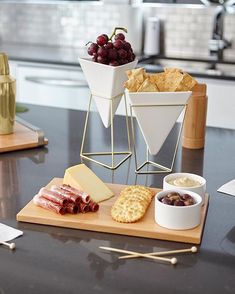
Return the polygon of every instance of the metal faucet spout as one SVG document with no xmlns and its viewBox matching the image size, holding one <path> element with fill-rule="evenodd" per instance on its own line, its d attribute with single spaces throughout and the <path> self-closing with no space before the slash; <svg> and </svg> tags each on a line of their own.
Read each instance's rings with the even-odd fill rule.
<svg viewBox="0 0 235 294">
<path fill-rule="evenodd" d="M 223 34 L 224 18 L 226 10 L 224 6 L 220 5 L 222 6 L 218 6 L 215 12 L 214 21 L 213 26 L 212 39 L 218 40 L 222 40 L 223 38 Z"/>
<path fill-rule="evenodd" d="M 213 25 L 212 36 L 211 40 L 209 40 L 209 47 L 210 55 L 216 60 L 221 60 L 223 57 L 223 50 L 231 46 L 231 42 L 226 40 L 223 38 L 224 28 L 224 18 L 227 11 L 226 10 L 226 6 L 222 5 L 221 5 L 217 7 L 215 12 Z"/>
</svg>

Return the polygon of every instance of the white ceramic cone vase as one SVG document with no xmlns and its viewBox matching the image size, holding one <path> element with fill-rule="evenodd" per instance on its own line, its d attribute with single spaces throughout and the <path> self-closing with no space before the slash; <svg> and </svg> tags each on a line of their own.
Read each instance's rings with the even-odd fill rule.
<svg viewBox="0 0 235 294">
<path fill-rule="evenodd" d="M 118 107 L 124 92 L 124 83 L 127 79 L 126 71 L 132 69 L 136 66 L 138 61 L 136 60 L 127 64 L 118 66 L 115 67 L 94 62 L 88 59 L 83 58 L 79 58 L 79 62 L 86 78 L 93 98 L 103 123 L 106 128 L 108 128 Z M 112 116 L 111 113 L 111 106 L 112 108 Z"/>
<path fill-rule="evenodd" d="M 179 116 L 184 108 L 191 93 L 190 91 L 186 92 L 147 92 L 131 93 L 126 90 L 126 94 L 129 98 L 133 113 L 136 117 L 138 124 L 150 154 L 155 155 L 159 152 Z"/>
</svg>

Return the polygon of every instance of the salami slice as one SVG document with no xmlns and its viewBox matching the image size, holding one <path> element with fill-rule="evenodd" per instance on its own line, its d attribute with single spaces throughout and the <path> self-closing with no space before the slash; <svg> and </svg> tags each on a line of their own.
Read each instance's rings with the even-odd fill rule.
<svg viewBox="0 0 235 294">
<path fill-rule="evenodd" d="M 68 202 L 68 201 L 65 197 L 61 195 L 56 192 L 46 189 L 47 188 L 43 188 L 39 191 L 39 195 L 42 196 L 47 199 L 53 202 L 60 204 L 61 206 L 65 206 Z"/>
<path fill-rule="evenodd" d="M 95 202 L 91 200 L 88 205 L 89 206 L 89 210 L 93 212 L 94 212 L 98 211 L 99 207 L 99 205 Z"/>
<path fill-rule="evenodd" d="M 33 200 L 34 204 L 43 208 L 57 213 L 58 214 L 64 215 L 66 212 L 66 208 L 61 205 L 58 204 L 43 197 L 38 194 L 34 196 Z"/>
<path fill-rule="evenodd" d="M 82 197 L 78 195 L 71 192 L 65 190 L 55 185 L 54 185 L 49 189 L 61 195 L 62 196 L 64 196 L 67 200 L 72 202 L 77 205 L 82 201 Z"/>
<path fill-rule="evenodd" d="M 81 202 L 79 206 L 81 212 L 84 213 L 89 212 L 89 205 L 85 203 Z"/>
<path fill-rule="evenodd" d="M 88 203 L 90 201 L 90 197 L 87 193 L 82 191 L 70 186 L 71 185 L 64 184 L 61 186 L 61 190 L 62 189 L 69 192 L 73 193 L 81 197 L 82 198 L 82 202 L 84 203 Z"/>
<path fill-rule="evenodd" d="M 75 205 L 77 204 L 72 203 L 68 203 L 66 206 L 66 212 L 73 214 L 75 214 L 79 212 L 78 209 L 79 211 L 79 206 Z"/>
</svg>

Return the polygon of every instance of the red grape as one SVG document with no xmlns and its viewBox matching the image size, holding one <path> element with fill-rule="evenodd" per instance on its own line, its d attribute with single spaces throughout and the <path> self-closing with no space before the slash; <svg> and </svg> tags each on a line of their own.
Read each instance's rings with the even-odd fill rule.
<svg viewBox="0 0 235 294">
<path fill-rule="evenodd" d="M 119 40 L 125 40 L 125 35 L 123 33 L 119 33 L 115 35 L 115 40 L 121 39 Z"/>
<path fill-rule="evenodd" d="M 131 62 L 135 59 L 135 55 L 133 51 L 129 42 L 125 41 L 125 34 L 121 33 L 116 34 L 116 30 L 121 29 L 126 32 L 126 30 L 122 28 L 115 28 L 113 33 L 110 38 L 106 34 L 102 34 L 97 37 L 96 42 L 90 43 L 90 44 L 87 50 L 88 54 L 92 56 L 92 61 L 113 66 L 117 66 L 125 64 Z"/>
<path fill-rule="evenodd" d="M 103 47 L 99 47 L 99 49 L 97 51 L 98 56 L 103 57 L 104 58 L 108 56 L 108 50 L 107 49 Z"/>
<path fill-rule="evenodd" d="M 114 48 L 118 49 L 122 49 L 123 47 L 123 41 L 119 39 L 117 41 L 116 39 L 113 43 Z"/>
<path fill-rule="evenodd" d="M 92 59 L 92 61 L 97 62 L 97 56 L 93 56 Z"/>
<path fill-rule="evenodd" d="M 122 65 L 128 63 L 128 60 L 126 59 L 119 59 L 118 61 L 120 65 Z"/>
<path fill-rule="evenodd" d="M 89 55 L 92 55 L 97 52 L 98 48 L 98 45 L 95 43 L 90 43 L 92 44 L 88 47 L 88 51 L 87 49 Z"/>
<path fill-rule="evenodd" d="M 124 41 L 123 44 L 123 49 L 125 49 L 127 51 L 131 49 L 131 44 L 128 42 Z"/>
<path fill-rule="evenodd" d="M 118 57 L 118 53 L 116 49 L 109 49 L 108 52 L 108 59 L 111 60 L 116 60 Z"/>
<path fill-rule="evenodd" d="M 127 58 L 127 51 L 126 51 L 123 49 L 119 49 L 118 51 L 118 55 L 120 59 L 124 59 Z"/>
<path fill-rule="evenodd" d="M 108 36 L 104 34 L 103 34 L 99 36 L 98 36 L 96 41 L 98 45 L 102 46 L 106 44 L 107 44 L 108 40 Z"/>
<path fill-rule="evenodd" d="M 100 63 L 104 64 L 108 64 L 108 59 L 100 56 L 97 57 L 97 62 Z"/>
<path fill-rule="evenodd" d="M 108 42 L 105 46 L 106 49 L 112 49 L 113 47 L 113 43 L 112 42 Z"/>
<path fill-rule="evenodd" d="M 129 51 L 127 53 L 127 58 L 129 62 L 132 61 L 132 53 L 133 52 Z"/>
<path fill-rule="evenodd" d="M 119 62 L 115 60 L 111 60 L 109 63 L 109 65 L 114 66 L 119 66 Z"/>
</svg>

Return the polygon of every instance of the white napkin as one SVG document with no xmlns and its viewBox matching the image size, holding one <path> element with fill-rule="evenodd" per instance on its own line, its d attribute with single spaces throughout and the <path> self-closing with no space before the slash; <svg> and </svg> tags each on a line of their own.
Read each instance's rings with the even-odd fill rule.
<svg viewBox="0 0 235 294">
<path fill-rule="evenodd" d="M 7 242 L 16 238 L 24 234 L 23 233 L 23 232 L 14 228 L 11 227 L 4 224 L 0 223 L 0 242 Z"/>
<path fill-rule="evenodd" d="M 235 196 L 235 179 L 233 180 L 232 180 L 229 182 L 221 186 L 217 191 L 220 192 L 234 196 Z"/>
</svg>

